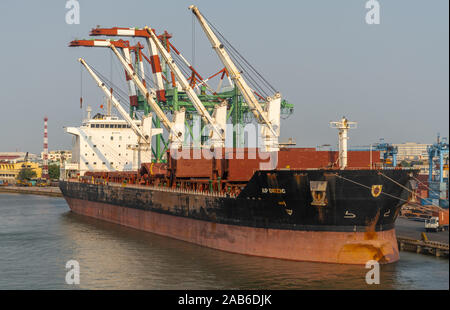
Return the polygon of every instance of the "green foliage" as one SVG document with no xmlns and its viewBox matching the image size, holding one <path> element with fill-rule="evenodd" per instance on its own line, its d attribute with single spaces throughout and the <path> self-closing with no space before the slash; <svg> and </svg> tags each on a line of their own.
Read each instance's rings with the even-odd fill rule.
<svg viewBox="0 0 450 310">
<path fill-rule="evenodd" d="M 17 177 L 18 180 L 29 180 L 36 177 L 36 172 L 30 168 L 22 168 L 19 173 Z"/>
<path fill-rule="evenodd" d="M 54 164 L 50 164 L 48 168 L 49 176 L 50 179 L 59 179 L 60 173 L 60 169 L 59 165 Z"/>
<path fill-rule="evenodd" d="M 400 166 L 403 167 L 410 167 L 411 166 L 410 163 L 404 160 L 402 162 L 401 160 Z"/>
</svg>

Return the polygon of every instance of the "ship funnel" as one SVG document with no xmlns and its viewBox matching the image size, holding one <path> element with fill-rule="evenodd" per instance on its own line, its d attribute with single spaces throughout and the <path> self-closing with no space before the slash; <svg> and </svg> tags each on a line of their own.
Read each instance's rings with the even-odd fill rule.
<svg viewBox="0 0 450 310">
<path fill-rule="evenodd" d="M 330 122 L 330 126 L 331 128 L 335 128 L 339 130 L 339 161 L 340 169 L 344 169 L 347 167 L 348 157 L 347 153 L 348 149 L 347 140 L 349 139 L 348 136 L 348 130 L 351 129 L 358 127 L 356 122 L 349 122 L 344 116 L 340 121 L 334 122 Z"/>
</svg>

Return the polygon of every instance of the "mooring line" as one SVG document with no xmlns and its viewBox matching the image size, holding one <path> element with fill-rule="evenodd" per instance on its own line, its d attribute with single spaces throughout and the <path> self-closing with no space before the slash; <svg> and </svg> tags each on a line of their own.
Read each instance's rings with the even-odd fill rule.
<svg viewBox="0 0 450 310">
<path fill-rule="evenodd" d="M 344 178 L 346 177 L 341 176 L 336 173 L 335 176 L 336 176 L 343 179 L 348 181 L 366 188 L 370 190 L 371 190 L 371 187 L 368 186 L 350 179 Z M 393 195 L 383 192 L 380 193 L 383 194 L 392 198 L 400 200 L 405 202 L 409 202 L 409 201 L 399 197 L 397 197 Z"/>
</svg>

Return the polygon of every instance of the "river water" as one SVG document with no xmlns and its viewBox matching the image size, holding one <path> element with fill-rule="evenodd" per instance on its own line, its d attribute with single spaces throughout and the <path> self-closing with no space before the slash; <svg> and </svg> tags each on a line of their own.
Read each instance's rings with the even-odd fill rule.
<svg viewBox="0 0 450 310">
<path fill-rule="evenodd" d="M 365 279 L 368 270 L 361 266 L 286 261 L 227 253 L 85 217 L 72 213 L 63 198 L 0 193 L 0 289 L 208 289 L 398 289 L 449 289 L 449 264 L 447 259 L 405 252 L 401 252 L 401 259 L 396 263 L 381 266 L 380 284 L 367 285 Z M 66 285 L 66 263 L 70 260 L 76 260 L 80 267 L 80 285 Z"/>
</svg>

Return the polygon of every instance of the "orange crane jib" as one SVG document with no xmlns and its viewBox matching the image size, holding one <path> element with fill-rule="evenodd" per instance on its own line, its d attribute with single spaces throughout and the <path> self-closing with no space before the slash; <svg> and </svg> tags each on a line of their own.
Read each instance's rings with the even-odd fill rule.
<svg viewBox="0 0 450 310">
<path fill-rule="evenodd" d="M 113 27 L 111 28 L 93 28 L 90 33 L 90 36 L 123 36 L 142 37 L 149 38 L 150 36 L 146 30 L 145 29 L 133 28 Z M 160 39 L 164 38 L 169 39 L 173 36 L 165 31 L 163 35 L 156 36 Z M 154 28 L 152 30 L 155 32 Z"/>
<path fill-rule="evenodd" d="M 96 39 L 98 40 L 74 40 L 69 43 L 69 46 L 72 47 L 84 46 L 85 47 L 109 47 L 109 43 L 113 45 L 118 48 L 128 48 L 131 50 L 143 49 L 144 47 L 139 42 L 134 46 L 130 46 L 129 41 L 121 40 L 100 40 Z"/>
</svg>

